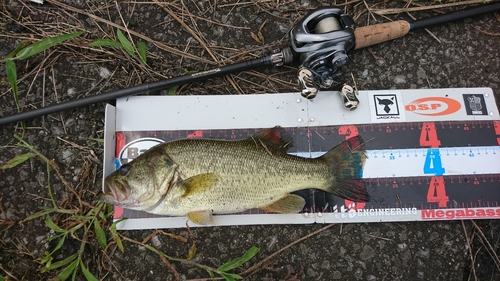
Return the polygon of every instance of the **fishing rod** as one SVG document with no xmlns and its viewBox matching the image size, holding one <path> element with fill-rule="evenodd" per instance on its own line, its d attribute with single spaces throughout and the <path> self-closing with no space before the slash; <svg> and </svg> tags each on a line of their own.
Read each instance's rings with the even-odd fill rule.
<svg viewBox="0 0 500 281">
<path fill-rule="evenodd" d="M 346 109 L 353 110 L 358 106 L 359 102 L 352 87 L 334 80 L 343 73 L 339 69 L 348 62 L 347 53 L 353 49 L 358 49 L 399 38 L 413 31 L 500 10 L 500 2 L 494 2 L 456 12 L 413 21 L 398 21 L 356 28 L 354 21 L 349 15 L 343 13 L 341 9 L 333 7 L 320 8 L 309 12 L 289 33 L 291 46 L 275 50 L 271 54 L 258 58 L 205 71 L 144 84 L 65 102 L 0 118 L 0 126 L 70 109 L 76 108 L 96 103 L 114 100 L 118 98 L 146 93 L 170 88 L 174 86 L 191 83 L 253 69 L 272 66 L 276 67 L 299 63 L 298 72 L 298 78 L 302 97 L 309 99 L 316 97 L 320 89 L 327 90 L 341 87 L 339 93 Z"/>
</svg>

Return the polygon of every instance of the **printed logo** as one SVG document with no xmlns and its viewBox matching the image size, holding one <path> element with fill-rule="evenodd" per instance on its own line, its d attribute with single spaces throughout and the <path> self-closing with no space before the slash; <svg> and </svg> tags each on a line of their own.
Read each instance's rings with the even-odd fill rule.
<svg viewBox="0 0 500 281">
<path fill-rule="evenodd" d="M 401 118 L 399 110 L 398 100 L 396 94 L 386 94 L 382 95 L 373 95 L 374 100 L 375 108 L 376 119 L 399 119 Z"/>
<path fill-rule="evenodd" d="M 372 209 L 374 208 L 366 209 L 356 209 L 356 203 L 353 203 L 349 205 L 343 205 L 339 207 L 338 205 L 333 206 L 331 212 L 324 212 L 327 213 L 333 213 L 334 219 L 352 219 L 356 217 L 369 217 L 392 216 L 412 216 L 418 214 L 418 209 L 414 207 L 412 208 L 390 208 Z"/>
<path fill-rule="evenodd" d="M 464 219 L 487 218 L 498 218 L 500 215 L 500 208 L 472 208 L 474 209 L 465 208 L 463 209 L 436 210 L 432 209 L 426 210 L 422 210 L 421 216 L 423 220 L 449 219 Z"/>
<path fill-rule="evenodd" d="M 463 96 L 466 109 L 467 115 L 488 115 L 484 98 L 484 95 L 480 94 L 464 94 Z"/>
<path fill-rule="evenodd" d="M 137 157 L 154 146 L 165 142 L 163 140 L 154 138 L 142 138 L 133 141 L 125 145 L 121 151 L 119 155 L 119 160 L 122 165 L 130 162 Z"/>
<path fill-rule="evenodd" d="M 412 101 L 411 103 L 405 106 L 405 110 L 421 115 L 428 116 L 441 116 L 448 115 L 452 114 L 456 112 L 461 108 L 461 104 L 456 100 L 450 98 L 442 97 L 426 97 L 428 98 L 423 98 Z"/>
</svg>

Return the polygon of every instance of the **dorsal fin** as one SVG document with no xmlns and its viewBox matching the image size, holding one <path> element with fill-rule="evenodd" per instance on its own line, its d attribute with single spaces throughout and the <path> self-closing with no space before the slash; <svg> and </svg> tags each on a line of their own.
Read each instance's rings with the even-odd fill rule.
<svg viewBox="0 0 500 281">
<path fill-rule="evenodd" d="M 253 135 L 250 138 L 246 139 L 257 143 L 261 142 L 266 145 L 270 145 L 280 150 L 281 151 L 286 153 L 287 150 L 293 146 L 292 139 L 284 130 L 281 126 L 276 126 L 272 128 L 265 129 Z"/>
</svg>

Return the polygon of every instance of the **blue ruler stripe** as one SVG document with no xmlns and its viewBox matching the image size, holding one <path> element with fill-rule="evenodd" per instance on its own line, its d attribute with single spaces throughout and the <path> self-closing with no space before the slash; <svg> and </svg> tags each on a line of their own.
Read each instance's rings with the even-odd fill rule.
<svg viewBox="0 0 500 281">
<path fill-rule="evenodd" d="M 367 157 L 363 172 L 363 178 L 405 177 L 424 176 L 460 175 L 471 174 L 493 174 L 500 173 L 500 146 L 480 146 L 476 147 L 464 147 L 428 148 L 404 149 L 380 150 L 367 150 Z M 299 152 L 290 154 L 303 157 L 314 158 L 319 157 L 326 152 Z"/>
</svg>

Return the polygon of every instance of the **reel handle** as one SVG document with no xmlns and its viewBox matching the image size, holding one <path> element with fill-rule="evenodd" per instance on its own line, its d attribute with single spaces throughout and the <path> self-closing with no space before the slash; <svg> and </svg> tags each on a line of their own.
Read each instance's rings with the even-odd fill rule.
<svg viewBox="0 0 500 281">
<path fill-rule="evenodd" d="M 357 28 L 354 33 L 355 37 L 355 49 L 358 49 L 370 46 L 402 37 L 409 33 L 410 29 L 410 22 L 402 20 L 392 22 L 373 25 L 362 27 Z"/>
</svg>

